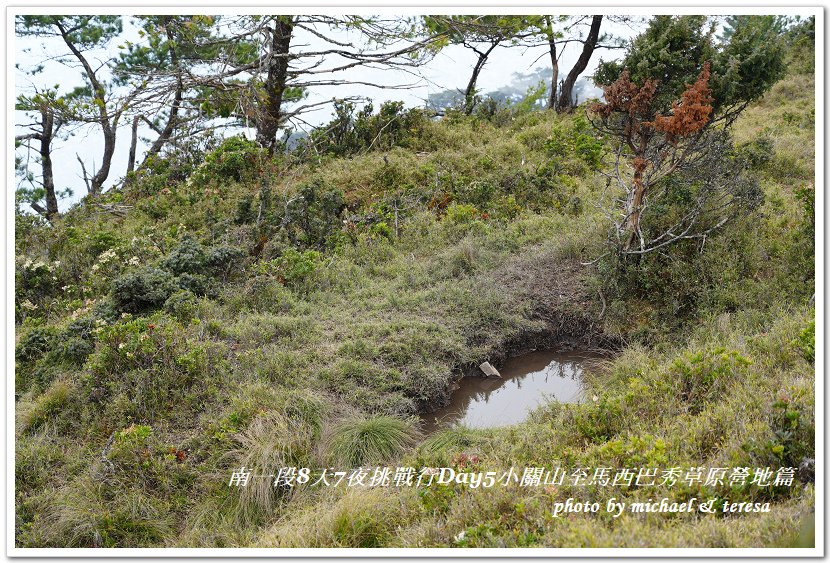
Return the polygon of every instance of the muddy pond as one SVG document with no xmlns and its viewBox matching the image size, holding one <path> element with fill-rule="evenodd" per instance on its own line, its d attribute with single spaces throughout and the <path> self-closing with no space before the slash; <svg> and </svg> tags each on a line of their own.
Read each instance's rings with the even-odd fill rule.
<svg viewBox="0 0 830 563">
<path fill-rule="evenodd" d="M 431 413 L 423 415 L 424 430 L 428 433 L 457 425 L 479 428 L 496 427 L 514 424 L 524 421 L 532 410 L 547 401 L 578 402 L 584 398 L 583 373 L 597 367 L 601 361 L 608 358 L 609 354 L 594 350 L 578 350 L 566 351 L 540 350 L 511 358 L 496 367 L 503 377 L 463 377 L 452 392 L 449 405 Z"/>
</svg>

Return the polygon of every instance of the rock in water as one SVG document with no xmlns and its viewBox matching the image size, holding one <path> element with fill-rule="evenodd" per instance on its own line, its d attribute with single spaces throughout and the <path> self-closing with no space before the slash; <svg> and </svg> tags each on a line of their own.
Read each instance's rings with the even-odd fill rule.
<svg viewBox="0 0 830 563">
<path fill-rule="evenodd" d="M 502 377 L 498 370 L 486 361 L 479 366 L 481 370 L 486 374 L 484 375 L 491 376 Z"/>
</svg>

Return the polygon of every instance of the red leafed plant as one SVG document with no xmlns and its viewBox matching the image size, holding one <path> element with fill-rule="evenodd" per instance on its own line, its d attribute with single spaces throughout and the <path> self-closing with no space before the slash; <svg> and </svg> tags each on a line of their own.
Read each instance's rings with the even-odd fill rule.
<svg viewBox="0 0 830 563">
<path fill-rule="evenodd" d="M 607 175 L 617 180 L 625 190 L 622 219 L 615 219 L 617 241 L 621 251 L 630 254 L 641 254 L 680 238 L 689 238 L 689 227 L 676 232 L 669 231 L 651 239 L 644 235 L 641 225 L 642 213 L 651 189 L 661 180 L 685 165 L 708 156 L 714 143 L 703 135 L 713 123 L 713 101 L 709 84 L 711 67 L 707 61 L 703 66 L 696 80 L 691 84 L 687 84 L 679 99 L 672 104 L 671 114 L 665 115 L 661 113 L 656 101 L 660 85 L 659 80 L 647 79 L 641 86 L 633 82 L 628 71 L 624 70 L 616 81 L 604 88 L 604 101 L 591 104 L 588 110 L 597 118 L 592 122 L 599 130 L 617 139 L 615 172 Z M 631 167 L 622 166 L 627 161 Z"/>
<path fill-rule="evenodd" d="M 709 123 L 712 112 L 712 97 L 708 84 L 710 76 L 710 65 L 706 63 L 696 81 L 688 87 L 682 94 L 680 102 L 674 102 L 671 116 L 656 115 L 654 121 L 643 125 L 665 133 L 668 141 L 673 142 L 677 139 L 699 132 Z"/>
</svg>

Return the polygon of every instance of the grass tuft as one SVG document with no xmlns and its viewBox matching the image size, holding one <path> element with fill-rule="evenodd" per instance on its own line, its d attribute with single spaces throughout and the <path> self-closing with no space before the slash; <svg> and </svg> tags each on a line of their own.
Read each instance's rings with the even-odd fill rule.
<svg viewBox="0 0 830 563">
<path fill-rule="evenodd" d="M 342 422 L 333 432 L 330 438 L 328 450 L 333 461 L 344 467 L 355 467 L 368 463 L 382 463 L 392 459 L 414 444 L 418 436 L 417 432 L 409 422 L 390 416 L 377 416 L 369 418 L 357 418 Z"/>
</svg>

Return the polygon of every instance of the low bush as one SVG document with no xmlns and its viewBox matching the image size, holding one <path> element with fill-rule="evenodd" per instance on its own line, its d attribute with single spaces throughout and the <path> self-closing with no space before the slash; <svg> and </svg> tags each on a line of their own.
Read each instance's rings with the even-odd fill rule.
<svg viewBox="0 0 830 563">
<path fill-rule="evenodd" d="M 206 265 L 206 253 L 204 247 L 196 240 L 191 236 L 185 235 L 179 243 L 177 247 L 172 250 L 162 262 L 162 267 L 176 275 L 187 273 L 192 274 L 198 274 L 204 272 Z"/>
<path fill-rule="evenodd" d="M 240 136 L 225 139 L 216 149 L 206 155 L 203 162 L 192 175 L 192 180 L 201 185 L 213 184 L 224 181 L 237 181 L 252 180 L 260 176 L 268 164 L 268 157 L 267 150 L 261 148 L 254 142 Z"/>
<path fill-rule="evenodd" d="M 164 304 L 164 310 L 175 317 L 181 322 L 186 322 L 193 318 L 197 310 L 198 300 L 195 294 L 191 291 L 186 289 L 182 289 L 170 295 Z"/>
<path fill-rule="evenodd" d="M 116 308 L 119 312 L 134 313 L 145 313 L 161 308 L 169 297 L 175 292 L 176 288 L 174 277 L 167 271 L 154 267 L 148 266 L 131 271 L 114 280 L 111 291 L 111 297 Z"/>
<path fill-rule="evenodd" d="M 404 109 L 403 102 L 389 101 L 382 103 L 378 113 L 373 115 L 374 107 L 372 103 L 367 104 L 357 112 L 354 102 L 336 101 L 334 106 L 335 116 L 331 122 L 312 132 L 310 138 L 305 142 L 304 153 L 308 155 L 320 153 L 341 157 L 372 150 L 388 150 L 395 146 L 407 147 L 416 141 L 420 129 L 428 119 L 422 109 Z"/>
</svg>

